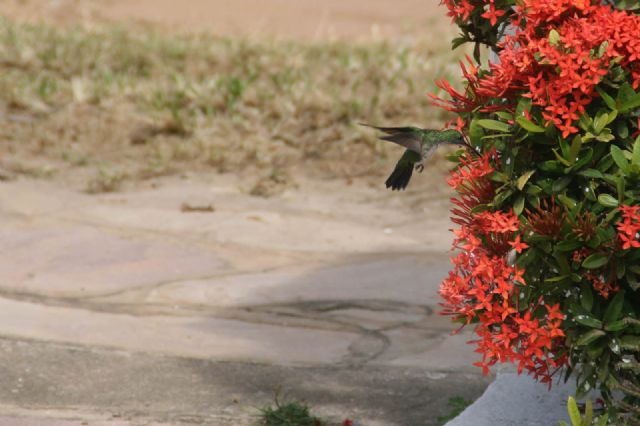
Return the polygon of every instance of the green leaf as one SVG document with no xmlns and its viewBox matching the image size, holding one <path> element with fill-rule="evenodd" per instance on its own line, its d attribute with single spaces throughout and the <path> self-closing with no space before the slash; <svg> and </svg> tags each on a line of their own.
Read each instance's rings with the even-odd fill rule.
<svg viewBox="0 0 640 426">
<path fill-rule="evenodd" d="M 614 161 L 623 172 L 627 172 L 629 165 L 629 163 L 625 156 L 623 152 L 618 146 L 612 144 L 611 149 L 611 155 Z"/>
<path fill-rule="evenodd" d="M 535 170 L 531 170 L 526 172 L 518 178 L 516 187 L 517 186 L 518 190 L 522 191 L 526 184 L 534 173 L 535 173 Z"/>
<path fill-rule="evenodd" d="M 615 109 L 607 114 L 607 121 L 606 123 L 607 125 L 612 123 L 617 117 L 618 115 L 618 113 Z"/>
<path fill-rule="evenodd" d="M 630 325 L 628 321 L 625 320 L 627 319 L 624 319 L 606 324 L 605 325 L 604 327 L 606 331 L 615 332 L 623 330 L 629 326 Z"/>
<path fill-rule="evenodd" d="M 622 279 L 626 273 L 626 263 L 622 262 L 618 262 L 616 265 L 616 276 L 618 279 Z"/>
<path fill-rule="evenodd" d="M 574 199 L 563 194 L 561 194 L 556 198 L 564 205 L 570 209 L 574 209 L 576 207 L 577 203 Z"/>
<path fill-rule="evenodd" d="M 499 111 L 495 113 L 497 116 L 503 120 L 508 121 L 513 120 L 513 115 L 505 111 Z"/>
<path fill-rule="evenodd" d="M 621 315 L 624 302 L 625 293 L 624 290 L 620 290 L 609 303 L 604 315 L 603 320 L 605 324 L 613 322 L 619 319 Z"/>
<path fill-rule="evenodd" d="M 515 216 L 518 216 L 523 212 L 525 203 L 525 198 L 522 194 L 517 197 L 513 207 Z"/>
<path fill-rule="evenodd" d="M 618 195 L 619 201 L 621 201 L 624 199 L 625 185 L 625 179 L 621 177 L 619 177 L 616 183 L 616 187 Z"/>
<path fill-rule="evenodd" d="M 579 172 L 578 174 L 584 176 L 584 177 L 600 179 L 604 178 L 604 177 L 603 173 L 596 169 L 587 169 Z"/>
<path fill-rule="evenodd" d="M 494 207 L 500 207 L 507 199 L 513 195 L 513 191 L 511 189 L 507 189 L 507 190 L 500 192 L 495 196 L 493 201 L 492 204 Z"/>
<path fill-rule="evenodd" d="M 576 162 L 575 161 L 579 153 L 582 146 L 582 139 L 580 135 L 576 135 L 573 140 L 570 148 L 568 158 L 567 156 L 568 161 L 572 164 Z"/>
<path fill-rule="evenodd" d="M 607 123 L 608 118 L 608 114 L 603 111 L 599 111 L 594 119 L 593 126 L 594 130 L 596 134 L 600 134 L 605 127 Z"/>
<path fill-rule="evenodd" d="M 544 133 L 546 129 L 542 127 L 535 124 L 524 116 L 518 116 L 516 119 L 517 122 L 522 128 L 531 133 Z"/>
<path fill-rule="evenodd" d="M 556 284 L 570 281 L 570 276 L 568 275 L 562 275 L 554 277 L 545 279 L 544 282 L 546 284 Z"/>
<path fill-rule="evenodd" d="M 592 426 L 593 418 L 593 408 L 591 400 L 587 400 L 585 410 L 585 417 L 583 421 L 585 426 Z"/>
<path fill-rule="evenodd" d="M 591 285 L 583 284 L 580 287 L 580 304 L 587 312 L 591 312 L 593 305 L 593 293 L 591 289 Z"/>
<path fill-rule="evenodd" d="M 635 141 L 633 147 L 632 158 L 632 162 L 633 164 L 640 165 L 640 136 L 638 136 Z"/>
<path fill-rule="evenodd" d="M 562 191 L 567 188 L 567 187 L 571 182 L 573 177 L 569 176 L 565 176 L 560 178 L 553 182 L 552 186 L 552 190 L 554 193 L 558 193 Z"/>
<path fill-rule="evenodd" d="M 569 158 L 569 153 L 570 149 L 569 142 L 565 139 L 559 139 L 558 143 L 561 149 L 562 155 L 562 156 L 568 160 Z"/>
<path fill-rule="evenodd" d="M 616 101 L 608 94 L 602 89 L 600 87 L 596 87 L 596 89 L 599 94 L 607 106 L 612 110 L 616 111 L 617 109 Z"/>
<path fill-rule="evenodd" d="M 629 129 L 624 121 L 619 121 L 616 125 L 616 132 L 620 139 L 626 139 L 629 135 Z"/>
<path fill-rule="evenodd" d="M 594 342 L 607 334 L 602 330 L 597 329 L 593 329 L 583 334 L 576 342 L 576 346 L 586 346 Z"/>
<path fill-rule="evenodd" d="M 556 244 L 555 249 L 561 252 L 567 252 L 574 251 L 579 248 L 583 245 L 583 243 L 577 240 L 564 240 Z"/>
<path fill-rule="evenodd" d="M 620 343 L 622 348 L 634 351 L 640 351 L 640 336 L 636 335 L 627 335 L 620 337 Z"/>
<path fill-rule="evenodd" d="M 470 213 L 474 215 L 487 211 L 491 209 L 491 206 L 487 204 L 480 204 L 471 209 Z"/>
<path fill-rule="evenodd" d="M 485 135 L 481 127 L 478 123 L 478 119 L 473 119 L 470 124 L 469 129 L 469 138 L 472 146 L 476 147 L 481 146 L 482 142 L 482 137 Z"/>
<path fill-rule="evenodd" d="M 459 38 L 454 38 L 452 42 L 452 50 L 456 50 L 455 49 L 469 41 L 467 38 L 463 37 L 457 37 Z"/>
<path fill-rule="evenodd" d="M 554 29 L 552 29 L 549 33 L 548 40 L 549 38 L 549 44 L 552 46 L 557 46 L 559 43 L 561 38 L 559 33 Z"/>
<path fill-rule="evenodd" d="M 606 143 L 610 142 L 613 140 L 615 140 L 615 136 L 611 133 L 609 129 L 605 129 L 605 131 L 597 136 L 596 135 L 596 139 L 597 141 Z"/>
<path fill-rule="evenodd" d="M 575 320 L 579 323 L 588 327 L 594 328 L 597 329 L 601 329 L 603 325 L 601 321 L 589 315 L 584 314 L 580 314 L 575 316 Z"/>
<path fill-rule="evenodd" d="M 624 113 L 640 107 L 640 97 L 627 82 L 620 87 L 616 101 L 617 109 L 620 113 Z"/>
<path fill-rule="evenodd" d="M 608 263 L 609 258 L 605 255 L 600 253 L 594 253 L 588 257 L 583 261 L 582 266 L 587 269 L 596 269 L 601 267 Z"/>
<path fill-rule="evenodd" d="M 501 122 L 496 120 L 486 119 L 478 120 L 478 124 L 483 128 L 490 130 L 498 131 L 502 133 L 509 133 L 511 127 L 506 123 Z"/>
<path fill-rule="evenodd" d="M 609 170 L 614 163 L 612 156 L 609 154 L 602 156 L 598 161 L 595 167 L 595 168 L 603 173 Z"/>
<path fill-rule="evenodd" d="M 498 134 L 486 135 L 482 137 L 482 140 L 497 139 L 498 139 L 511 136 L 511 133 L 502 133 Z"/>
<path fill-rule="evenodd" d="M 564 165 L 568 167 L 570 167 L 572 164 L 560 154 L 558 153 L 556 149 L 554 149 L 552 150 L 558 161 L 559 161 Z"/>
<path fill-rule="evenodd" d="M 596 344 L 588 346 L 585 351 L 586 354 L 589 359 L 595 360 L 601 357 L 604 351 L 607 342 L 603 342 L 601 341 Z"/>
<path fill-rule="evenodd" d="M 592 148 L 588 148 L 587 150 L 581 152 L 583 155 L 577 157 L 575 163 L 568 171 L 564 172 L 567 173 L 574 170 L 579 170 L 585 166 L 591 163 L 591 161 L 593 157 L 593 150 Z"/>
<path fill-rule="evenodd" d="M 516 117 L 520 117 L 525 116 L 525 112 L 528 113 L 531 109 L 531 99 L 527 98 L 520 98 L 516 107 L 516 111 L 515 115 Z"/>
<path fill-rule="evenodd" d="M 619 204 L 617 199 L 612 196 L 608 194 L 602 194 L 598 196 L 598 201 L 602 206 L 607 207 L 613 208 L 618 207 Z"/>
<path fill-rule="evenodd" d="M 568 399 L 567 406 L 569 416 L 573 426 L 582 426 L 582 420 L 581 415 L 576 401 L 571 395 Z"/>
</svg>

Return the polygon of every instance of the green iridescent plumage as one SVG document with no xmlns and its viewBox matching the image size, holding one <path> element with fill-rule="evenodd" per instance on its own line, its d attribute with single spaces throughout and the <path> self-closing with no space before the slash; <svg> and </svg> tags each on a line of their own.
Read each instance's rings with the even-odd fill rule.
<svg viewBox="0 0 640 426">
<path fill-rule="evenodd" d="M 380 139 L 398 144 L 406 148 L 406 150 L 396 165 L 392 173 L 386 181 L 386 187 L 395 190 L 402 190 L 406 188 L 411 178 L 414 168 L 420 172 L 424 169 L 424 162 L 430 158 L 438 147 L 444 144 L 467 145 L 461 133 L 455 130 L 439 130 L 423 129 L 412 127 L 385 127 L 369 126 L 385 133 Z"/>
</svg>

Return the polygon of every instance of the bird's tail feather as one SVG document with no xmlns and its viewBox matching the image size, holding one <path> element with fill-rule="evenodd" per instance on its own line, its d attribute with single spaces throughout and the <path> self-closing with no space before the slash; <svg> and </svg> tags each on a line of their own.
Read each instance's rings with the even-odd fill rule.
<svg viewBox="0 0 640 426">
<path fill-rule="evenodd" d="M 387 188 L 391 188 L 393 190 L 404 190 L 407 186 L 411 178 L 413 171 L 413 163 L 408 167 L 404 167 L 396 166 L 392 173 L 386 181 L 385 183 Z"/>
</svg>

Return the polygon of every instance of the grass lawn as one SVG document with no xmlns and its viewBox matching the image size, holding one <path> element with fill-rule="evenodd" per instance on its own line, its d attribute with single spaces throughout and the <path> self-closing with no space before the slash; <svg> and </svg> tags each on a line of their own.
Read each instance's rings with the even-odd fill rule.
<svg viewBox="0 0 640 426">
<path fill-rule="evenodd" d="M 426 92 L 437 92 L 432 80 L 457 75 L 459 52 L 451 53 L 446 42 L 434 47 L 417 40 L 402 43 L 376 42 L 353 45 L 342 42 L 297 42 L 222 38 L 209 35 L 182 35 L 162 33 L 146 27 L 76 29 L 18 23 L 4 18 L 0 23 L 0 165 L 7 172 L 45 178 L 74 175 L 89 193 L 116 190 L 124 183 L 188 171 L 250 172 L 284 184 L 295 170 L 325 178 L 379 174 L 391 149 L 375 139 L 372 131 L 358 126 L 358 122 L 393 125 L 441 126 L 446 118 L 442 111 L 430 106 Z"/>
</svg>

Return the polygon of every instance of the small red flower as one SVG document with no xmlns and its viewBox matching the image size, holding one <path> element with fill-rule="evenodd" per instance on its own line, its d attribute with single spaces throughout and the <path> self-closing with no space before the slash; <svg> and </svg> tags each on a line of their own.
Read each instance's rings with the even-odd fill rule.
<svg viewBox="0 0 640 426">
<path fill-rule="evenodd" d="M 502 16 L 506 13 L 504 10 L 496 10 L 493 0 L 491 0 L 490 4 L 489 5 L 489 9 L 484 13 L 480 16 L 482 17 L 489 20 L 491 25 L 494 26 L 498 23 L 497 22 L 498 18 Z"/>
<path fill-rule="evenodd" d="M 622 243 L 622 249 L 626 250 L 634 248 L 640 248 L 640 206 L 630 206 L 623 205 L 619 209 L 622 213 L 622 220 L 615 225 L 618 230 L 618 237 Z"/>
<path fill-rule="evenodd" d="M 529 246 L 529 245 L 523 242 L 521 242 L 521 238 L 519 234 L 515 240 L 509 243 L 513 249 L 515 249 L 517 253 L 522 253 L 522 251 L 530 247 Z"/>
</svg>

